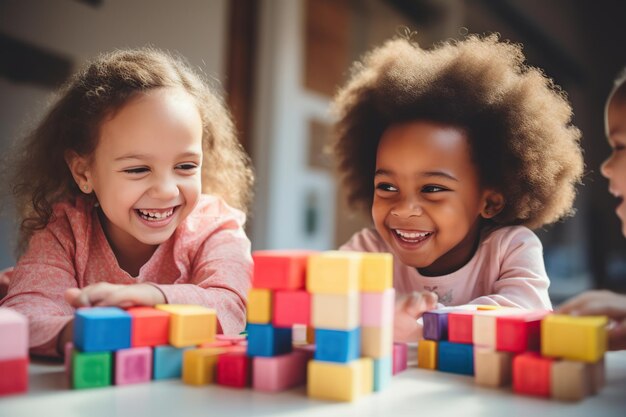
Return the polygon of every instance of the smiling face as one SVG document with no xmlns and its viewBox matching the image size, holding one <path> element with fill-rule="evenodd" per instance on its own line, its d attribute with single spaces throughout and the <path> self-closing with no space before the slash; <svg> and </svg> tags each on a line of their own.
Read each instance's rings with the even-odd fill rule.
<svg viewBox="0 0 626 417">
<path fill-rule="evenodd" d="M 203 132 L 201 117 L 192 97 L 182 90 L 169 88 L 150 91 L 133 99 L 102 124 L 98 144 L 90 161 L 85 163 L 84 179 L 94 191 L 104 215 L 103 227 L 114 251 L 141 252 L 166 241 L 196 205 L 201 191 L 202 138 Z"/>
<path fill-rule="evenodd" d="M 617 216 L 621 219 L 622 225 L 622 233 L 626 237 L 626 205 L 624 201 L 626 194 L 626 86 L 624 83 L 621 88 L 617 90 L 610 99 L 605 112 L 605 125 L 608 142 L 612 149 L 612 153 L 606 161 L 601 165 L 601 172 L 609 181 L 609 192 L 619 199 L 616 210 Z"/>
<path fill-rule="evenodd" d="M 372 212 L 375 227 L 381 236 L 403 263 L 420 269 L 422 273 L 429 275 L 442 275 L 455 271 L 469 261 L 475 252 L 480 230 L 480 217 L 491 217 L 501 210 L 503 203 L 500 194 L 481 188 L 477 170 L 471 159 L 468 139 L 463 131 L 453 127 L 424 121 L 417 121 L 391 126 L 385 131 L 378 146 L 374 184 L 375 189 Z"/>
</svg>

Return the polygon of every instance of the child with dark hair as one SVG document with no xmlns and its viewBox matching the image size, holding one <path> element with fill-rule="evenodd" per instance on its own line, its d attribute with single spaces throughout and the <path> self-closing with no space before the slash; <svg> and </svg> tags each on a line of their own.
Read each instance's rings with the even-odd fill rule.
<svg viewBox="0 0 626 417">
<path fill-rule="evenodd" d="M 58 99 L 15 157 L 12 185 L 21 225 L 20 246 L 22 253 L 11 275 L 8 293 L 1 303 L 29 317 L 31 352 L 46 355 L 60 355 L 65 341 L 72 339 L 72 316 L 76 307 L 107 305 L 124 307 L 165 303 L 199 304 L 216 309 L 220 330 L 231 334 L 240 332 L 245 327 L 245 302 L 251 279 L 250 243 L 243 230 L 253 177 L 248 158 L 237 140 L 230 116 L 220 99 L 184 60 L 155 49 L 117 51 L 100 56 L 74 76 L 60 92 Z"/>
<path fill-rule="evenodd" d="M 334 104 L 338 117 L 334 150 L 352 204 L 372 211 L 374 227 L 357 233 L 340 249 L 373 252 L 391 252 L 394 257 L 394 286 L 399 296 L 396 307 L 395 340 L 416 340 L 422 331 L 416 320 L 424 311 L 438 305 L 486 304 L 534 309 L 551 309 L 548 293 L 549 280 L 545 272 L 540 241 L 531 230 L 554 222 L 572 213 L 576 185 L 581 179 L 583 165 L 579 130 L 571 124 L 572 110 L 563 93 L 540 70 L 526 66 L 520 46 L 500 41 L 494 34 L 486 37 L 468 36 L 465 40 L 445 42 L 428 51 L 405 39 L 391 40 L 368 54 L 353 69 L 352 77 L 336 96 Z"/>
</svg>

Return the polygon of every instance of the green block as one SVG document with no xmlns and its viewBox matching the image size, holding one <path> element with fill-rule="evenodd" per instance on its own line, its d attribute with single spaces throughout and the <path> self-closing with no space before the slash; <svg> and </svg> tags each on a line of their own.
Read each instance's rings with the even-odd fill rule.
<svg viewBox="0 0 626 417">
<path fill-rule="evenodd" d="M 112 352 L 92 352 L 86 353 L 73 350 L 72 355 L 72 376 L 73 388 L 77 389 L 101 387 L 111 385 L 112 375 Z"/>
</svg>

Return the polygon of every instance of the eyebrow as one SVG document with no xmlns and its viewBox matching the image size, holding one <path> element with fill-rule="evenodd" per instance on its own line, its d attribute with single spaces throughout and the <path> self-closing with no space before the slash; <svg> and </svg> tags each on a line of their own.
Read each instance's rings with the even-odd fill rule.
<svg viewBox="0 0 626 417">
<path fill-rule="evenodd" d="M 436 177 L 434 178 L 443 178 L 455 181 L 459 181 L 456 177 L 444 171 L 429 171 L 425 172 L 422 172 L 417 175 L 428 178 Z M 377 169 L 375 172 L 375 177 L 381 175 L 393 176 L 394 172 L 389 170 L 383 169 Z"/>
<path fill-rule="evenodd" d="M 124 155 L 114 159 L 114 161 L 120 161 L 132 159 L 150 159 L 151 155 L 145 154 L 127 154 L 125 155 Z M 189 152 L 185 152 L 177 156 L 179 157 L 176 158 L 196 157 L 200 156 L 200 154 L 196 152 L 190 151 Z"/>
</svg>

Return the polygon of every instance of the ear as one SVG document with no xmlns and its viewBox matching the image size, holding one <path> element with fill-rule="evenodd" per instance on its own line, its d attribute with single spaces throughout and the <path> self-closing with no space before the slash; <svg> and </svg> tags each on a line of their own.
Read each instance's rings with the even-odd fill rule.
<svg viewBox="0 0 626 417">
<path fill-rule="evenodd" d="M 490 189 L 485 191 L 483 202 L 483 206 L 480 213 L 483 218 L 488 219 L 493 218 L 501 212 L 505 205 L 505 199 L 502 193 Z"/>
<path fill-rule="evenodd" d="M 84 194 L 89 194 L 93 191 L 93 186 L 91 179 L 90 163 L 87 157 L 79 155 L 74 151 L 68 151 L 65 152 L 65 160 L 78 187 Z"/>
</svg>

